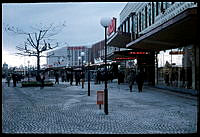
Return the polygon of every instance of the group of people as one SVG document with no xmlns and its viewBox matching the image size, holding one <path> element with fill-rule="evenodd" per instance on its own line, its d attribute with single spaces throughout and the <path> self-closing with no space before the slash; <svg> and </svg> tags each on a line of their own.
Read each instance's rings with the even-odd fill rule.
<svg viewBox="0 0 200 137">
<path fill-rule="evenodd" d="M 132 88 L 134 84 L 135 80 L 138 86 L 138 92 L 142 92 L 144 81 L 144 72 L 139 70 L 138 74 L 136 76 L 136 72 L 132 70 L 129 75 L 128 78 L 129 84 L 130 92 L 132 92 Z"/>
<path fill-rule="evenodd" d="M 104 71 L 97 70 L 99 71 L 96 72 L 95 79 L 95 84 L 101 84 L 101 82 L 105 81 L 106 78 L 108 80 L 106 81 L 111 81 L 111 83 L 114 78 L 114 76 L 113 72 L 109 71 L 107 71 L 107 76 L 104 75 L 106 75 Z"/>
<path fill-rule="evenodd" d="M 63 74 L 65 73 L 62 73 L 61 78 L 62 78 L 62 82 L 66 81 L 64 82 L 70 82 L 70 85 L 74 85 L 73 84 L 74 76 L 75 78 L 76 86 L 80 85 L 80 83 L 81 79 L 83 83 L 84 81 L 85 76 L 83 72 L 77 71 L 76 70 L 73 74 L 73 71 L 69 72 L 66 72 L 66 75 Z M 60 75 L 58 71 L 55 71 L 54 75 L 55 77 L 55 84 L 59 84 L 59 79 Z"/>
<path fill-rule="evenodd" d="M 13 80 L 13 87 L 17 87 L 16 86 L 19 81 L 21 81 L 22 77 L 21 75 L 14 73 L 10 74 L 8 74 L 6 78 L 8 86 L 9 88 L 11 79 Z"/>
<path fill-rule="evenodd" d="M 132 92 L 133 87 L 135 80 L 138 86 L 138 91 L 141 92 L 142 92 L 143 85 L 144 81 L 144 72 L 140 70 L 136 76 L 136 72 L 133 70 L 131 70 L 128 76 L 128 80 L 129 84 L 130 92 Z M 75 77 L 76 86 L 80 85 L 80 81 L 82 80 L 82 85 L 84 85 L 84 80 L 85 76 L 83 72 L 79 72 L 79 71 L 73 73 L 71 70 L 71 73 L 67 73 L 67 78 L 65 79 L 69 82 L 70 80 L 70 85 L 74 84 L 73 83 L 74 75 Z M 19 80 L 19 76 L 15 73 L 11 74 L 13 75 L 9 74 L 8 75 L 6 79 L 7 79 L 8 86 L 9 88 L 10 84 L 11 78 L 13 81 L 13 86 L 15 87 Z M 101 80 L 105 80 L 105 77 L 99 72 L 101 71 L 97 71 L 96 81 L 99 85 Z M 39 78 L 40 83 L 41 81 L 41 88 L 45 88 L 44 87 L 45 74 L 44 73 L 40 73 Z M 55 76 L 55 84 L 59 84 L 59 72 L 57 71 L 56 70 L 54 74 Z M 123 82 L 122 79 L 124 79 L 123 73 L 121 72 L 119 72 L 118 79 L 118 84 L 122 83 Z M 113 76 L 109 73 L 108 79 L 113 79 Z M 62 78 L 63 80 L 63 77 Z"/>
</svg>

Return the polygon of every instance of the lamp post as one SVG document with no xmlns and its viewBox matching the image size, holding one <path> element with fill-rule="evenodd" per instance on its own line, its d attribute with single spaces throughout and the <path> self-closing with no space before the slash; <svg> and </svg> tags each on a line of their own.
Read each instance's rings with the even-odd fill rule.
<svg viewBox="0 0 200 137">
<path fill-rule="evenodd" d="M 79 56 L 78 58 L 79 62 L 79 67 L 81 63 L 80 64 L 81 57 Z"/>
<path fill-rule="evenodd" d="M 84 75 L 83 68 L 84 70 L 83 63 L 83 58 L 85 54 L 84 52 L 81 52 L 82 62 L 82 88 L 84 88 Z"/>
<path fill-rule="evenodd" d="M 90 96 L 90 68 L 89 55 L 89 48 L 88 50 L 88 96 Z"/>
<path fill-rule="evenodd" d="M 105 17 L 101 19 L 100 24 L 105 28 L 105 56 L 104 60 L 105 64 L 105 78 L 104 76 L 105 80 L 105 84 L 104 95 L 104 111 L 107 116 L 108 113 L 108 96 L 107 81 L 107 43 L 106 45 L 107 40 L 107 36 L 106 35 L 107 35 L 106 31 L 107 33 L 107 28 L 110 24 L 111 22 L 111 18 L 107 17 Z"/>
<path fill-rule="evenodd" d="M 29 65 L 30 61 L 28 59 L 28 81 L 30 81 L 29 76 Z"/>
</svg>

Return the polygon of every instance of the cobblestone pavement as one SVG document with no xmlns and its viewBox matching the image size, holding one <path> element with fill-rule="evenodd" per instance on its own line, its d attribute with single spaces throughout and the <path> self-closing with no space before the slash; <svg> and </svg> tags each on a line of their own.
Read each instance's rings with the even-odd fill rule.
<svg viewBox="0 0 200 137">
<path fill-rule="evenodd" d="M 100 110 L 98 105 L 96 105 L 96 90 L 104 90 L 104 84 L 98 85 L 91 84 L 91 96 L 87 96 L 87 83 L 85 84 L 85 88 L 83 89 L 79 86 L 71 86 L 67 83 L 62 83 L 53 87 L 45 87 L 43 90 L 38 87 L 33 88 L 9 87 L 4 83 L 2 83 L 2 133 L 50 133 L 95 134 L 147 134 L 180 133 L 193 133 L 197 132 L 197 98 L 189 95 L 185 95 L 151 87 L 145 87 L 143 92 L 138 93 L 135 86 L 134 88 L 134 92 L 129 92 L 128 86 L 125 84 L 119 85 L 116 83 L 108 83 L 108 108 L 109 114 L 105 116 L 103 108 Z"/>
</svg>

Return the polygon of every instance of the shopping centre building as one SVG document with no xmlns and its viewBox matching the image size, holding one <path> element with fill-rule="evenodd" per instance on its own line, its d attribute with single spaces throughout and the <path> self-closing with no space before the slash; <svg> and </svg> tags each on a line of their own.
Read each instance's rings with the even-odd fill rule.
<svg viewBox="0 0 200 137">
<path fill-rule="evenodd" d="M 180 91 L 186 92 L 190 92 L 195 95 L 199 89 L 199 45 L 197 35 L 197 18 L 198 8 L 197 2 L 129 2 L 120 13 L 120 24 L 118 28 L 108 38 L 107 44 L 120 48 L 126 48 L 128 51 L 122 51 L 114 52 L 113 58 L 124 58 L 128 65 L 131 61 L 137 63 L 132 63 L 136 69 L 136 71 L 141 70 L 145 71 L 145 81 L 151 85 L 163 88 L 167 88 Z M 130 67 L 129 65 L 126 67 Z"/>
<path fill-rule="evenodd" d="M 51 55 L 53 55 L 47 58 L 47 62 L 48 68 L 59 67 L 77 67 L 82 66 L 82 62 L 83 63 L 88 63 L 88 58 L 89 46 L 68 46 L 64 47 L 61 48 L 57 49 L 56 49 L 47 53 L 47 56 Z M 82 52 L 84 52 L 84 56 L 82 58 L 81 53 Z M 83 58 L 83 62 L 82 61 Z"/>
</svg>

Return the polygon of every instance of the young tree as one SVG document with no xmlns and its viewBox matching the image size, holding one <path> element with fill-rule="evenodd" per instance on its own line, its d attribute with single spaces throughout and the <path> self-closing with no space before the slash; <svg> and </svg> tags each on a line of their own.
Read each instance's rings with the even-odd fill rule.
<svg viewBox="0 0 200 137">
<path fill-rule="evenodd" d="M 50 24 L 49 26 L 43 25 L 40 22 L 40 25 L 35 27 L 30 27 L 32 31 L 28 31 L 28 32 L 13 26 L 7 25 L 5 27 L 5 31 L 13 34 L 20 35 L 24 35 L 25 37 L 25 42 L 24 40 L 23 44 L 20 44 L 15 48 L 20 52 L 16 53 L 17 55 L 26 56 L 35 56 L 37 59 L 37 77 L 39 76 L 40 68 L 40 58 L 43 57 L 49 57 L 53 55 L 54 54 L 46 56 L 42 54 L 42 53 L 46 51 L 51 50 L 59 46 L 59 43 L 54 41 L 56 40 L 52 37 L 56 35 L 66 26 L 64 21 L 64 23 L 58 25 Z"/>
</svg>

